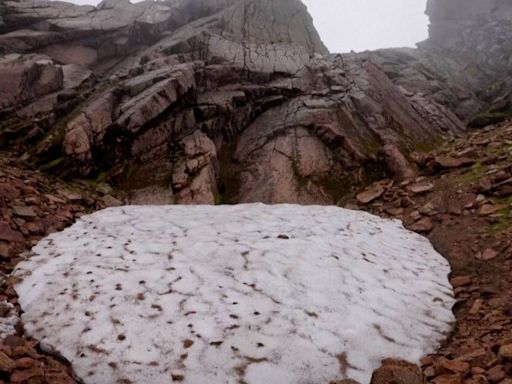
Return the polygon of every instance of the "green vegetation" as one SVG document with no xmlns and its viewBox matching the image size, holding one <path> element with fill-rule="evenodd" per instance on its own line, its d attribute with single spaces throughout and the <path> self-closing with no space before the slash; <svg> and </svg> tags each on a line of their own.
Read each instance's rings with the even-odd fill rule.
<svg viewBox="0 0 512 384">
<path fill-rule="evenodd" d="M 98 183 L 105 182 L 109 177 L 109 172 L 107 171 L 100 171 L 97 176 L 95 181 Z"/>
<path fill-rule="evenodd" d="M 512 117 L 512 110 L 507 110 L 503 111 L 497 111 L 480 114 L 474 117 L 468 124 L 468 128 L 483 128 L 490 125 L 499 123 L 507 119 Z"/>
<path fill-rule="evenodd" d="M 490 226 L 490 230 L 491 234 L 499 234 L 503 232 L 512 228 L 512 211 L 511 207 L 512 201 L 512 196 L 502 198 L 492 198 L 490 199 L 494 204 L 506 206 L 498 212 L 500 216 L 497 222 Z"/>
<path fill-rule="evenodd" d="M 57 167 L 63 163 L 64 159 L 63 157 L 60 157 L 40 166 L 39 167 L 40 170 L 44 171 L 48 171 L 53 169 Z"/>
<path fill-rule="evenodd" d="M 214 204 L 217 205 L 224 205 L 225 203 L 223 194 L 219 193 L 216 193 L 214 197 Z"/>
<path fill-rule="evenodd" d="M 455 178 L 456 185 L 461 185 L 470 183 L 475 182 L 481 179 L 486 171 L 486 168 L 480 161 L 469 168 L 462 172 L 459 176 Z"/>
<path fill-rule="evenodd" d="M 505 217 L 498 222 L 490 226 L 490 234 L 495 235 L 501 234 L 502 233 L 512 228 L 512 218 L 508 217 L 509 218 Z"/>
</svg>

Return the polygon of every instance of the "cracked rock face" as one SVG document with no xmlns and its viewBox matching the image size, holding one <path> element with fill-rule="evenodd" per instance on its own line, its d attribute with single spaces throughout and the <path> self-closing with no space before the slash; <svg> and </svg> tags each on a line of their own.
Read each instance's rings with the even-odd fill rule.
<svg viewBox="0 0 512 384">
<path fill-rule="evenodd" d="M 123 207 L 105 210 L 83 218 L 67 230 L 49 236 L 36 246 L 30 259 L 19 264 L 14 274 L 22 280 L 16 287 L 26 332 L 40 341 L 42 346 L 65 357 L 84 384 L 143 383 L 166 384 L 170 382 L 224 384 L 228 383 L 269 384 L 322 384 L 350 378 L 366 384 L 383 358 L 390 356 L 415 361 L 433 351 L 451 328 L 453 296 L 447 277 L 450 269 L 446 260 L 433 249 L 428 240 L 403 228 L 399 221 L 384 220 L 366 213 L 333 207 L 255 204 L 217 207 L 199 206 Z M 195 137 L 189 149 L 196 152 L 202 137 Z"/>
<path fill-rule="evenodd" d="M 445 138 L 454 136 L 464 131 L 464 121 L 477 111 L 485 110 L 489 100 L 498 98 L 507 106 L 506 80 L 500 91 L 482 97 L 466 78 L 449 74 L 461 71 L 453 66 L 446 70 L 436 34 L 418 50 L 390 50 L 358 55 L 329 55 L 316 32 L 305 6 L 298 0 L 190 0 L 131 3 L 124 0 L 104 0 L 97 8 L 50 1 L 23 0 L 3 2 L 0 8 L 4 24 L 0 26 L 0 50 L 6 53 L 0 60 L 0 85 L 0 146 L 17 152 L 23 160 L 68 178 L 108 178 L 116 187 L 126 190 L 136 202 L 188 203 L 259 202 L 335 203 L 365 181 L 391 174 L 400 179 L 414 174 L 414 167 L 408 163 L 412 152 L 429 149 Z M 434 30 L 442 18 L 456 18 L 442 1 L 429 4 Z M 498 64 L 489 68 L 487 79 L 494 79 Z M 451 32 L 454 39 L 462 33 L 457 29 Z M 394 161 L 389 160 L 391 146 Z"/>
<path fill-rule="evenodd" d="M 418 49 L 391 49 L 374 52 L 371 56 L 397 84 L 401 87 L 412 97 L 417 98 L 429 95 L 440 104 L 446 107 L 463 120 L 468 120 L 478 112 L 502 114 L 506 117 L 512 115 L 511 77 L 512 73 L 512 4 L 505 0 L 428 0 L 426 12 L 430 19 L 429 39 L 419 44 Z"/>
</svg>

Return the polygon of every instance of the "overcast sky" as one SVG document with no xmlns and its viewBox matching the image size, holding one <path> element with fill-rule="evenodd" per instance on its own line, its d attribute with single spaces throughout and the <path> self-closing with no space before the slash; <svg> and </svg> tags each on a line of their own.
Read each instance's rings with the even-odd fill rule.
<svg viewBox="0 0 512 384">
<path fill-rule="evenodd" d="M 324 42 L 331 52 L 347 52 L 352 50 L 359 51 L 381 48 L 406 46 L 413 47 L 415 43 L 419 42 L 427 38 L 428 19 L 424 14 L 427 0 L 303 0 L 313 17 L 316 26 Z M 80 4 L 97 4 L 101 0 L 70 0 Z"/>
</svg>

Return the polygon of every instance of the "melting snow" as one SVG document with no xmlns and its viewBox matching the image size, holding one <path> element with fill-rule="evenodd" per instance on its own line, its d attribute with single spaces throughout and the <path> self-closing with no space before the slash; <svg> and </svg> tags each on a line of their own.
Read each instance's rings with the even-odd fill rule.
<svg viewBox="0 0 512 384">
<path fill-rule="evenodd" d="M 57 351 L 71 362 L 76 373 L 86 384 L 138 383 L 167 384 L 173 382 L 223 384 L 325 384 L 335 379 L 352 378 L 364 383 L 369 382 L 371 373 L 384 357 L 396 357 L 414 361 L 435 349 L 453 320 L 451 309 L 454 302 L 447 278 L 449 266 L 423 237 L 405 230 L 399 222 L 386 220 L 368 214 L 334 207 L 266 206 L 258 204 L 220 207 L 196 206 L 125 207 L 105 210 L 83 218 L 70 228 L 42 240 L 33 250 L 34 257 L 20 264 L 15 274 L 24 279 L 16 288 L 24 314 L 22 318 L 27 333 L 40 340 L 46 348 Z"/>
<path fill-rule="evenodd" d="M 2 317 L 0 317 L 0 340 L 2 340 L 8 336 L 12 335 L 16 333 L 16 326 L 20 320 L 18 315 L 15 309 L 14 305 L 6 301 L 2 301 L 0 304 L 0 310 L 2 313 Z"/>
</svg>

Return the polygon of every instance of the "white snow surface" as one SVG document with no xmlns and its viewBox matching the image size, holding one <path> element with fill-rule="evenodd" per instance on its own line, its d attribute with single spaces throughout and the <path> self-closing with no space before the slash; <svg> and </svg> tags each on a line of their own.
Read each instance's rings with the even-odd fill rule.
<svg viewBox="0 0 512 384">
<path fill-rule="evenodd" d="M 253 204 L 233 206 L 132 206 L 108 209 L 82 218 L 70 228 L 46 238 L 32 249 L 33 256 L 19 265 L 14 274 L 24 279 L 16 287 L 24 314 L 22 318 L 26 332 L 70 361 L 77 375 L 87 384 L 138 383 L 166 384 L 174 382 L 189 384 L 328 384 L 331 380 L 351 378 L 365 384 L 384 357 L 396 357 L 415 362 L 423 355 L 434 351 L 449 330 L 454 319 L 451 310 L 454 300 L 448 280 L 449 266 L 425 238 L 404 229 L 401 222 L 381 219 L 370 214 L 333 207 Z"/>
</svg>

